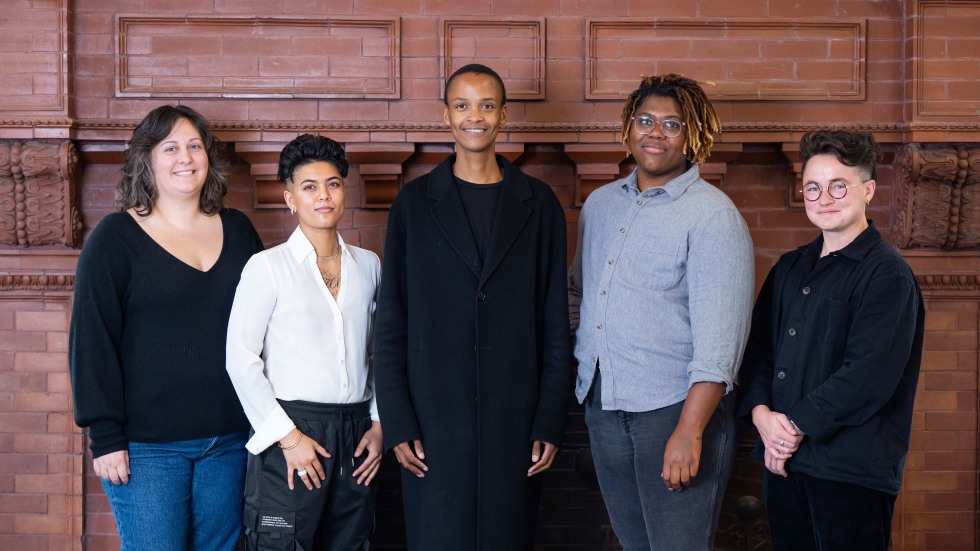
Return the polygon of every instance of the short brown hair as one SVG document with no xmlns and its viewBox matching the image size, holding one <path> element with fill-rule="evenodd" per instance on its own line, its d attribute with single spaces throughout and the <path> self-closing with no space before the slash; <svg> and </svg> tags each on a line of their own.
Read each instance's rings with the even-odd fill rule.
<svg viewBox="0 0 980 551">
<path fill-rule="evenodd" d="M 822 130 L 806 132 L 800 141 L 800 154 L 804 171 L 809 160 L 816 155 L 827 154 L 833 155 L 840 163 L 850 167 L 858 167 L 866 170 L 872 180 L 876 180 L 876 167 L 882 158 L 881 148 L 872 133 L 863 131 Z"/>
</svg>

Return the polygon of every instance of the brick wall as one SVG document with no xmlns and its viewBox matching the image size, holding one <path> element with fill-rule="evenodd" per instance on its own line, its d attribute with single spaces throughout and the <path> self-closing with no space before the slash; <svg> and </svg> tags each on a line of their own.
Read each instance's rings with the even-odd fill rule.
<svg viewBox="0 0 980 551">
<path fill-rule="evenodd" d="M 0 334 L 0 549 L 117 549 L 114 523 L 80 432 L 72 423 L 65 348 L 76 252 L 71 231 L 44 233 L 54 223 L 69 228 L 77 218 L 87 233 L 111 210 L 125 141 L 147 110 L 164 103 L 187 103 L 212 119 L 234 162 L 227 205 L 246 211 L 268 245 L 283 241 L 296 223 L 281 205 L 273 168 L 280 147 L 300 132 L 321 132 L 345 144 L 352 157 L 346 216 L 341 225 L 346 240 L 381 252 L 390 199 L 402 183 L 429 170 L 452 150 L 442 119 L 442 85 L 448 72 L 475 59 L 498 68 L 509 87 L 508 123 L 498 148 L 529 173 L 549 183 L 565 207 L 573 237 L 580 205 L 593 188 L 629 171 L 617 133 L 623 95 L 645 74 L 674 70 L 715 84 L 707 88 L 725 127 L 702 173 L 735 201 L 750 227 L 756 250 L 757 286 L 780 254 L 816 236 L 793 192 L 800 174 L 796 141 L 807 129 L 836 125 L 873 131 L 887 150 L 870 214 L 889 242 L 900 245 L 923 286 L 928 311 L 926 347 L 904 490 L 895 510 L 894 550 L 970 550 L 978 546 L 977 438 L 980 302 L 980 257 L 975 246 L 980 219 L 972 186 L 980 185 L 980 153 L 964 144 L 980 143 L 980 48 L 975 30 L 980 8 L 973 0 L 702 0 L 563 0 L 468 2 L 433 0 L 318 0 L 299 7 L 290 2 L 223 0 L 193 4 L 157 0 L 8 0 L 0 14 Z M 588 468 L 588 439 L 578 407 L 572 406 L 565 445 L 546 481 L 537 542 L 541 550 L 617 549 Z M 396 550 L 403 546 L 397 466 L 389 460 L 382 471 L 376 548 Z M 719 526 L 718 549 L 729 549 L 736 497 L 759 492 L 760 469 L 741 454 Z M 37 213 L 30 151 L 57 151 L 50 178 L 66 183 L 56 209 Z M 947 151 L 941 159 L 920 153 L 932 148 Z"/>
</svg>

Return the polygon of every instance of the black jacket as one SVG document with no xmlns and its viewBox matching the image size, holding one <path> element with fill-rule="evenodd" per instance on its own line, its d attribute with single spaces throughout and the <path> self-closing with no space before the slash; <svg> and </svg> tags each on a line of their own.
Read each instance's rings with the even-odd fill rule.
<svg viewBox="0 0 980 551">
<path fill-rule="evenodd" d="M 531 549 L 540 477 L 527 478 L 533 439 L 557 444 L 562 434 L 572 379 L 568 333 L 566 281 L 566 223 L 562 207 L 549 187 L 497 156 L 505 174 L 485 263 L 481 262 L 452 174 L 453 155 L 429 173 L 404 186 L 390 210 L 374 339 L 376 391 L 386 448 L 418 438 L 423 441 L 429 471 L 424 479 L 402 473 L 409 549 L 425 551 Z"/>
<path fill-rule="evenodd" d="M 751 333 L 741 371 L 739 416 L 750 418 L 752 408 L 760 404 L 787 415 L 806 435 L 800 448 L 786 464 L 788 470 L 895 494 L 899 493 L 905 457 L 909 447 L 913 403 L 919 372 L 923 338 L 924 306 L 916 278 L 901 255 L 882 241 L 873 223 L 848 246 L 821 259 L 822 236 L 810 244 L 783 255 L 767 277 L 756 303 Z M 764 451 L 760 441 L 752 455 L 760 460 Z"/>
</svg>

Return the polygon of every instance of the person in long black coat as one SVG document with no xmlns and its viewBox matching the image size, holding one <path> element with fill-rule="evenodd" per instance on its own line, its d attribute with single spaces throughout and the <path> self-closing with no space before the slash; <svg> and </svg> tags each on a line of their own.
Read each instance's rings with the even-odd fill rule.
<svg viewBox="0 0 980 551">
<path fill-rule="evenodd" d="M 541 476 L 553 461 L 564 426 L 571 381 L 566 282 L 566 222 L 561 205 L 547 184 L 528 176 L 494 152 L 494 137 L 506 117 L 503 85 L 496 73 L 483 66 L 466 66 L 452 76 L 447 83 L 446 119 L 457 142 L 457 151 L 428 174 L 409 183 L 400 192 L 389 214 L 375 337 L 376 390 L 386 449 L 393 449 L 403 468 L 402 483 L 409 550 L 433 551 L 532 549 Z"/>
</svg>

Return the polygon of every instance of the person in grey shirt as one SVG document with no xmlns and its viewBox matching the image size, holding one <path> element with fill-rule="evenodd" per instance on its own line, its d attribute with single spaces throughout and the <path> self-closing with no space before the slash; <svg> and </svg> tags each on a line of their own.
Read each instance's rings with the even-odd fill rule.
<svg viewBox="0 0 980 551">
<path fill-rule="evenodd" d="M 698 166 L 707 158 L 720 122 L 699 83 L 674 73 L 645 78 L 628 99 L 623 112 L 623 143 L 638 165 L 630 175 L 592 192 L 581 211 L 577 249 L 569 277 L 569 302 L 578 371 L 575 395 L 583 403 L 598 477 L 614 531 L 625 551 L 670 549 L 711 550 L 723 493 L 732 468 L 736 439 L 732 390 L 748 334 L 754 290 L 754 265 L 752 243 L 745 222 L 728 196 L 700 178 Z"/>
</svg>

